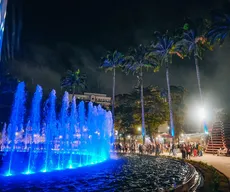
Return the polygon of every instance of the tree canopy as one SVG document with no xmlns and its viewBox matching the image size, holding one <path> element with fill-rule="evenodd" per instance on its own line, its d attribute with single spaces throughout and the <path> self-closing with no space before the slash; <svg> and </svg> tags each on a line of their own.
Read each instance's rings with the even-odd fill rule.
<svg viewBox="0 0 230 192">
<path fill-rule="evenodd" d="M 133 134 L 135 135 L 140 134 L 137 129 L 141 124 L 141 108 L 139 96 L 139 90 L 137 89 L 132 92 L 128 94 L 120 95 L 116 95 L 116 120 L 115 124 L 117 129 L 119 133 L 126 134 Z M 145 120 L 147 134 L 152 138 L 158 131 L 158 126 L 168 121 L 169 115 L 168 108 L 168 104 L 162 96 L 161 98 L 161 93 L 157 87 L 150 86 L 145 88 L 144 89 L 145 98 L 144 102 L 145 112 L 145 116 L 146 122 Z"/>
</svg>

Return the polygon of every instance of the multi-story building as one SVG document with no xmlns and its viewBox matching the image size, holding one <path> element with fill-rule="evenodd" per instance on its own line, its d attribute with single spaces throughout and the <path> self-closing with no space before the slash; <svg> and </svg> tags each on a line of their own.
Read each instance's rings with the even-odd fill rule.
<svg viewBox="0 0 230 192">
<path fill-rule="evenodd" d="M 92 93 L 85 92 L 84 94 L 75 94 L 76 99 L 82 100 L 84 101 L 88 101 L 88 102 L 90 101 L 101 105 L 106 108 L 109 108 L 111 104 L 111 97 L 108 97 L 106 94 Z M 72 94 L 69 94 L 70 99 L 72 98 Z"/>
</svg>

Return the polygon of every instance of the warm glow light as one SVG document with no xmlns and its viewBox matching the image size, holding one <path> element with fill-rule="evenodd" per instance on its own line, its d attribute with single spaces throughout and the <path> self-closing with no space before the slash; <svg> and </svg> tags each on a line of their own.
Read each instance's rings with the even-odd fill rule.
<svg viewBox="0 0 230 192">
<path fill-rule="evenodd" d="M 141 127 L 138 127 L 138 131 L 141 131 Z"/>
</svg>

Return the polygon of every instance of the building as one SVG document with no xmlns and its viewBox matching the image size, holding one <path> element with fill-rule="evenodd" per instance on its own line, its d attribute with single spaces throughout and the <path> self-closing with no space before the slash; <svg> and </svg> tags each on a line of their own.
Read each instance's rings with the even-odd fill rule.
<svg viewBox="0 0 230 192">
<path fill-rule="evenodd" d="M 111 104 L 111 97 L 108 97 L 106 94 L 92 93 L 85 92 L 84 94 L 75 94 L 76 99 L 77 99 L 89 102 L 90 101 L 94 103 L 100 104 L 102 106 L 106 108 L 109 108 Z M 69 94 L 70 99 L 72 98 L 72 94 Z"/>
</svg>

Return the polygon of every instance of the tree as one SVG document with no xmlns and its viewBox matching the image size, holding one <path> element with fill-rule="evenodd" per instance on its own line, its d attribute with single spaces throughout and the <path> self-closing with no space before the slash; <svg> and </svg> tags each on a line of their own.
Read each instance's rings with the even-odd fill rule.
<svg viewBox="0 0 230 192">
<path fill-rule="evenodd" d="M 112 109 L 113 123 L 115 120 L 115 113 L 114 109 L 115 103 L 115 87 L 116 79 L 115 81 L 116 73 L 116 68 L 120 67 L 124 59 L 124 57 L 121 53 L 116 50 L 113 52 L 108 51 L 106 56 L 103 58 L 102 59 L 102 63 L 100 67 L 104 69 L 106 70 L 104 71 L 113 71 L 113 83 L 112 100 Z M 111 130 L 114 130 L 114 122 L 113 125 L 113 129 Z"/>
<path fill-rule="evenodd" d="M 157 61 L 159 69 L 161 66 L 165 66 L 166 72 L 166 77 L 168 93 L 168 100 L 170 116 L 170 129 L 172 137 L 176 136 L 175 135 L 174 130 L 173 116 L 173 112 L 171 98 L 170 86 L 169 73 L 169 64 L 173 63 L 172 62 L 172 54 L 176 53 L 175 52 L 175 44 L 176 40 L 175 38 L 168 35 L 168 33 L 164 34 L 158 33 L 160 32 L 155 32 L 154 34 L 156 39 L 151 44 L 150 49 L 151 47 L 151 51 L 148 55 L 149 58 L 154 60 Z"/>
<path fill-rule="evenodd" d="M 137 74 L 138 82 L 139 80 L 140 90 L 141 109 L 142 125 L 142 130 L 143 144 L 145 144 L 145 137 L 146 133 L 145 128 L 145 124 L 144 105 L 143 84 L 143 70 L 146 69 L 148 69 L 147 70 L 151 68 L 153 71 L 157 68 L 157 64 L 156 66 L 154 59 L 150 60 L 147 59 L 148 48 L 147 47 L 143 45 L 140 45 L 136 48 L 130 48 L 127 55 L 125 57 L 123 65 L 123 70 L 127 73 L 132 72 L 133 74 Z"/>
<path fill-rule="evenodd" d="M 130 95 L 128 94 L 124 94 L 122 95 L 117 95 L 116 98 L 116 103 L 115 107 L 116 111 L 115 122 L 115 129 L 119 132 L 119 138 L 121 134 L 122 135 L 124 139 L 124 143 L 126 140 L 126 136 L 127 134 L 131 134 L 134 132 L 132 131 L 133 125 L 133 109 L 131 104 Z"/>
<path fill-rule="evenodd" d="M 212 47 L 205 36 L 208 28 L 210 24 L 208 20 L 202 19 L 197 19 L 195 23 L 189 19 L 187 19 L 187 21 L 184 25 L 180 41 L 177 41 L 176 45 L 175 45 L 178 52 L 181 52 L 180 57 L 188 56 L 189 57 L 193 57 L 195 62 L 196 71 L 198 86 L 200 97 L 201 105 L 203 105 L 203 99 L 201 85 L 200 79 L 199 64 L 199 59 L 202 60 L 205 51 L 209 49 L 210 50 L 212 50 Z"/>
<path fill-rule="evenodd" d="M 223 12 L 213 11 L 211 12 L 212 20 L 212 24 L 209 31 L 208 31 L 207 36 L 210 40 L 212 45 L 213 44 L 217 42 L 221 45 L 224 43 L 225 38 L 229 36 L 230 34 L 230 15 L 222 13 Z"/>
<path fill-rule="evenodd" d="M 175 139 L 179 139 L 180 134 L 183 132 L 183 127 L 185 123 L 185 119 L 187 111 L 187 108 L 184 102 L 184 99 L 187 93 L 187 92 L 183 87 L 179 86 L 170 86 L 172 99 L 173 111 L 173 115 L 175 127 Z"/>
<path fill-rule="evenodd" d="M 66 77 L 65 75 L 61 80 L 61 87 L 68 91 L 72 91 L 72 97 L 74 97 L 76 89 L 78 91 L 76 92 L 83 91 L 86 87 L 86 75 L 84 73 L 80 73 L 80 71 L 79 69 L 75 71 L 68 70 L 66 73 Z"/>
<path fill-rule="evenodd" d="M 158 89 L 157 87 L 149 86 L 144 89 L 145 98 L 144 102 L 145 110 L 145 122 L 147 126 L 146 127 L 146 132 L 149 136 L 151 141 L 153 142 L 153 138 L 155 137 L 158 132 L 158 127 L 162 124 L 168 121 L 169 115 L 168 106 L 167 102 L 165 102 L 164 98 L 161 97 L 161 93 Z M 134 125 L 135 124 L 140 124 L 141 121 L 140 116 L 140 111 L 138 106 L 140 105 L 136 104 L 135 110 L 133 110 Z M 136 91 L 132 94 L 136 95 L 139 93 L 135 93 L 138 91 Z M 137 99 L 136 102 L 132 102 L 137 104 L 138 100 Z"/>
</svg>

